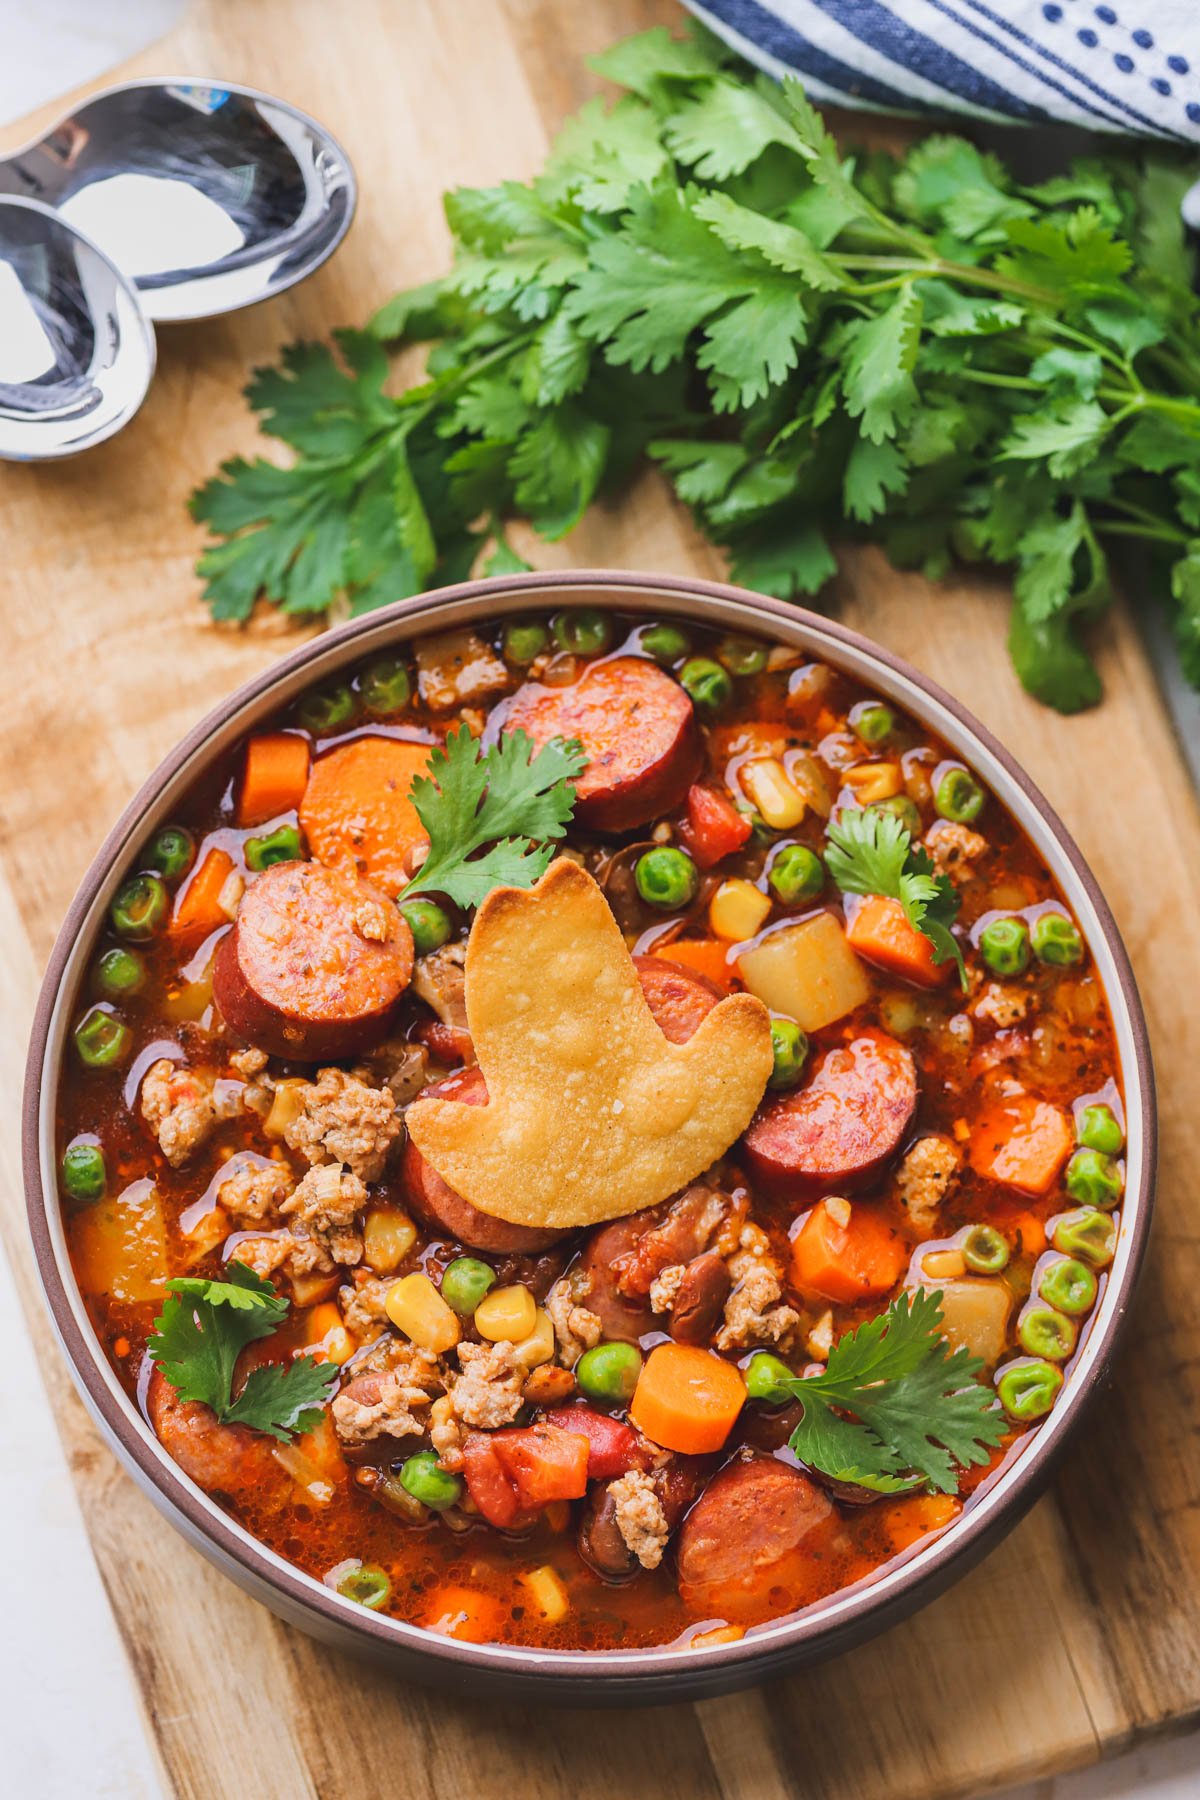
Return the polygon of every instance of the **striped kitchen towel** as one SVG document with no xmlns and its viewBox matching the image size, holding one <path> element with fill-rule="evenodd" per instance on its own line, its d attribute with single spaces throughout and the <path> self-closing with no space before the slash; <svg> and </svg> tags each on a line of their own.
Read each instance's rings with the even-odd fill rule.
<svg viewBox="0 0 1200 1800">
<path fill-rule="evenodd" d="M 916 114 L 954 111 L 996 121 L 1058 123 L 1200 143 L 1200 0 L 1119 0 L 1117 5 L 1092 4 L 1092 0 L 855 0 L 684 0 L 692 12 L 751 61 L 779 76 L 795 72 L 817 102 Z"/>
</svg>

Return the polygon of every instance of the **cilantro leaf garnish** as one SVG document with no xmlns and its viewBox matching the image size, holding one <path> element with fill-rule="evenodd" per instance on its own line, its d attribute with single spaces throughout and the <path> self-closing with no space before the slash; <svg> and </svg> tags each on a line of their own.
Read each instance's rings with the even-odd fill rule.
<svg viewBox="0 0 1200 1800">
<path fill-rule="evenodd" d="M 842 893 L 880 896 L 899 900 L 909 924 L 929 940 L 937 966 L 952 958 L 957 965 L 961 985 L 966 991 L 967 981 L 963 955 L 951 928 L 959 912 L 960 898 L 948 876 L 936 872 L 934 864 L 895 815 L 869 809 L 845 811 L 827 830 L 826 865 Z"/>
<path fill-rule="evenodd" d="M 610 106 L 594 98 L 563 126 L 540 175 L 445 197 L 457 257 L 446 275 L 390 299 L 363 330 L 336 333 L 335 347 L 299 344 L 253 378 L 246 395 L 285 458 L 234 459 L 192 497 L 193 512 L 213 536 L 198 565 L 214 617 L 240 621 L 265 602 L 296 616 L 366 608 L 514 562 L 505 527 L 521 519 L 548 541 L 570 533 L 597 496 L 622 488 L 648 457 L 661 464 L 702 531 L 727 553 L 733 578 L 783 599 L 818 593 L 837 569 L 825 533 L 876 540 L 899 563 L 941 578 L 957 556 L 1007 567 L 1015 577 L 1009 654 L 1024 685 L 1067 713 L 1095 703 L 1101 683 L 1082 633 L 1113 601 L 1108 554 L 1128 539 L 1155 554 L 1146 605 L 1172 605 L 1185 673 L 1200 687 L 1195 566 L 1200 558 L 1200 338 L 1194 296 L 1195 252 L 1179 214 L 1189 175 L 1186 151 L 1118 145 L 1033 186 L 963 139 L 936 132 L 895 155 L 845 156 L 794 78 L 774 85 L 701 29 L 676 39 L 659 26 L 605 51 L 594 66 L 625 92 Z M 428 345 L 425 376 L 402 393 L 388 392 L 392 349 Z"/>
<path fill-rule="evenodd" d="M 819 1375 L 792 1378 L 786 1385 L 805 1410 L 789 1444 L 799 1460 L 835 1479 L 856 1484 L 881 1493 L 899 1493 L 923 1482 L 946 1494 L 958 1491 L 958 1470 L 985 1463 L 1008 1429 L 991 1390 L 976 1379 L 983 1365 L 963 1348 L 951 1350 L 942 1335 L 941 1293 L 920 1290 L 899 1296 L 881 1315 L 858 1326 L 833 1346 L 825 1370 Z"/>
<path fill-rule="evenodd" d="M 428 775 L 415 779 L 409 796 L 430 838 L 430 854 L 401 897 L 406 900 L 420 893 L 442 893 L 464 909 L 476 906 L 498 884 L 528 888 L 546 871 L 553 854 L 552 843 L 563 836 L 576 802 L 571 778 L 582 771 L 587 758 L 578 744 L 553 739 L 536 752 L 528 734 L 519 730 L 504 735 L 491 747 L 482 751 L 465 727 L 449 734 L 444 747 L 431 755 Z"/>
<path fill-rule="evenodd" d="M 253 1370 L 235 1397 L 233 1393 L 234 1370 L 240 1353 L 249 1343 L 271 1336 L 288 1314 L 288 1301 L 242 1263 L 230 1261 L 224 1280 L 189 1277 L 173 1278 L 147 1347 L 153 1362 L 184 1400 L 206 1403 L 222 1423 L 240 1423 L 282 1441 L 314 1427 L 338 1377 L 338 1366 L 302 1355 L 285 1364 L 264 1364 Z"/>
</svg>

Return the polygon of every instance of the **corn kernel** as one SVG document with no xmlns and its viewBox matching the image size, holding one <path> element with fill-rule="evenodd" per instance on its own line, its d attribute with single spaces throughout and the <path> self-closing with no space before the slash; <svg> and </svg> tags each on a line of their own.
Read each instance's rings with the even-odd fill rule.
<svg viewBox="0 0 1200 1800">
<path fill-rule="evenodd" d="M 276 1084 L 270 1110 L 263 1123 L 263 1132 L 270 1138 L 282 1140 L 287 1129 L 302 1112 L 304 1103 L 303 1089 L 309 1084 L 298 1078 L 284 1078 Z"/>
<path fill-rule="evenodd" d="M 927 1252 L 921 1260 L 922 1275 L 935 1280 L 953 1279 L 963 1276 L 966 1270 L 965 1260 L 960 1250 L 951 1248 Z"/>
<path fill-rule="evenodd" d="M 735 942 L 751 938 L 759 931 L 771 909 L 770 898 L 746 879 L 732 878 L 721 883 L 710 901 L 708 916 L 710 927 L 716 936 Z"/>
<path fill-rule="evenodd" d="M 738 776 L 743 790 L 768 826 L 776 830 L 790 829 L 801 821 L 806 809 L 805 799 L 789 778 L 778 759 L 768 758 L 750 762 L 742 767 Z"/>
<path fill-rule="evenodd" d="M 364 1223 L 363 1242 L 363 1262 L 377 1275 L 392 1275 L 417 1240 L 417 1231 L 409 1216 L 402 1209 L 393 1207 L 377 1207 L 367 1212 Z"/>
<path fill-rule="evenodd" d="M 555 1332 L 551 1318 L 544 1308 L 537 1308 L 534 1330 L 523 1340 L 515 1344 L 514 1356 L 530 1370 L 553 1360 L 556 1348 Z"/>
<path fill-rule="evenodd" d="M 425 1273 L 414 1272 L 398 1280 L 389 1288 L 385 1301 L 385 1310 L 393 1325 L 419 1346 L 437 1354 L 445 1353 L 460 1340 L 460 1325 L 457 1317 Z"/>
<path fill-rule="evenodd" d="M 827 1214 L 837 1226 L 844 1230 L 849 1226 L 852 1213 L 851 1205 L 848 1200 L 839 1196 L 825 1198 L 822 1204 Z"/>
<path fill-rule="evenodd" d="M 843 771 L 843 780 L 853 791 L 861 806 L 866 806 L 895 796 L 900 793 L 903 785 L 901 771 L 896 763 L 860 763 Z"/>
<path fill-rule="evenodd" d="M 722 1625 L 696 1634 L 688 1640 L 687 1648 L 695 1648 L 741 1641 L 745 1634 L 744 1627 L 735 1625 Z"/>
<path fill-rule="evenodd" d="M 529 1338 L 537 1328 L 537 1307 L 532 1292 L 521 1284 L 491 1290 L 475 1310 L 474 1323 L 481 1337 L 496 1342 L 507 1340 L 517 1344 Z"/>
<path fill-rule="evenodd" d="M 553 1623 L 559 1622 L 567 1613 L 570 1603 L 566 1588 L 556 1571 L 547 1564 L 519 1575 L 519 1579 L 529 1593 L 532 1600 L 547 1621 Z"/>
</svg>

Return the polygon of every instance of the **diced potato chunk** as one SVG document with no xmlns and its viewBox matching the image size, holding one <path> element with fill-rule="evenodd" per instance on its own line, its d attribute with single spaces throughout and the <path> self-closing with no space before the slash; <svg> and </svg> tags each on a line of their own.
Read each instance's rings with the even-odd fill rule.
<svg viewBox="0 0 1200 1800">
<path fill-rule="evenodd" d="M 965 1348 L 990 1368 L 996 1366 L 1004 1352 L 1008 1320 L 1012 1305 L 1010 1290 L 1002 1279 L 964 1277 L 937 1282 L 927 1281 L 925 1285 L 940 1292 L 943 1317 L 943 1334 L 952 1348 Z"/>
<path fill-rule="evenodd" d="M 105 1295 L 119 1302 L 132 1303 L 161 1300 L 167 1272 L 166 1240 L 160 1200 L 153 1180 L 145 1179 L 134 1182 L 121 1193 L 103 1200 L 79 1216 L 75 1229 L 75 1263 L 80 1285 L 85 1293 Z"/>
<path fill-rule="evenodd" d="M 737 959 L 737 970 L 747 989 L 772 1010 L 794 1019 L 806 1033 L 833 1023 L 866 1002 L 871 990 L 865 970 L 847 942 L 841 925 L 830 913 L 822 913 L 770 934 Z"/>
</svg>

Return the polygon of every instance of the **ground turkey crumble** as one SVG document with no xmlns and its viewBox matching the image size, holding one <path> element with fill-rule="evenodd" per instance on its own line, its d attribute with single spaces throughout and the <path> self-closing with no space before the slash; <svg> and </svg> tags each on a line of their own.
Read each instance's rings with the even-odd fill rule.
<svg viewBox="0 0 1200 1800">
<path fill-rule="evenodd" d="M 781 1303 L 783 1288 L 780 1270 L 770 1251 L 766 1234 L 756 1225 L 748 1223 L 742 1226 L 737 1250 L 728 1260 L 730 1273 L 735 1285 L 724 1308 L 724 1322 L 715 1339 L 717 1349 L 730 1350 L 765 1344 L 785 1344 L 799 1321 L 799 1314 L 790 1306 Z"/>
<path fill-rule="evenodd" d="M 167 1058 L 160 1058 L 151 1065 L 144 1078 L 141 1091 L 141 1110 L 144 1118 L 156 1135 L 163 1154 L 173 1168 L 180 1168 L 209 1137 L 221 1113 L 214 1095 L 214 1082 L 211 1074 L 199 1074 Z"/>
<path fill-rule="evenodd" d="M 390 1088 L 374 1088 L 335 1067 L 322 1069 L 315 1084 L 305 1084 L 302 1109 L 285 1130 L 286 1143 L 314 1165 L 343 1163 L 360 1182 L 374 1182 L 380 1178 L 389 1152 L 403 1127 Z"/>
<path fill-rule="evenodd" d="M 412 981 L 412 990 L 436 1015 L 443 1025 L 462 1032 L 468 1028 L 465 1000 L 465 943 L 455 943 L 416 959 Z"/>
<path fill-rule="evenodd" d="M 394 1278 L 381 1278 L 358 1268 L 353 1274 L 352 1283 L 341 1286 L 336 1296 L 346 1327 L 360 1343 L 370 1342 L 387 1326 L 386 1303 L 387 1294 L 394 1283 Z"/>
<path fill-rule="evenodd" d="M 217 1202 L 232 1221 L 241 1227 L 260 1223 L 279 1212 L 296 1185 L 290 1169 L 280 1163 L 264 1166 L 244 1163 L 222 1182 L 217 1191 Z"/>
<path fill-rule="evenodd" d="M 1008 1029 L 1022 1022 L 1027 1015 L 1031 1002 L 1031 995 L 1021 989 L 1007 988 L 997 983 L 989 983 L 980 997 L 973 1002 L 971 1010 L 975 1018 L 994 1025 L 998 1030 Z"/>
<path fill-rule="evenodd" d="M 939 1135 L 931 1135 L 919 1139 L 906 1154 L 896 1174 L 897 1191 L 912 1223 L 921 1232 L 935 1226 L 937 1212 L 957 1180 L 961 1160 L 959 1150 L 949 1138 Z"/>
<path fill-rule="evenodd" d="M 970 872 L 970 865 L 988 850 L 987 840 L 958 822 L 938 819 L 928 830 L 923 841 L 939 873 L 960 877 Z"/>
<path fill-rule="evenodd" d="M 354 1265 L 360 1262 L 363 1251 L 361 1234 L 356 1227 L 357 1215 L 366 1202 L 366 1188 L 357 1175 L 333 1162 L 311 1168 L 280 1208 L 280 1213 L 294 1221 L 292 1228 L 295 1238 L 315 1240 L 325 1252 L 329 1264 Z"/>
<path fill-rule="evenodd" d="M 555 1283 L 546 1298 L 545 1307 L 553 1325 L 562 1360 L 568 1368 L 572 1367 L 586 1349 L 593 1347 L 602 1336 L 601 1318 L 583 1304 L 591 1289 L 591 1279 L 584 1270 L 573 1270 Z"/>
<path fill-rule="evenodd" d="M 666 1313 L 672 1310 L 686 1271 L 684 1264 L 674 1264 L 664 1269 L 651 1284 L 649 1294 L 651 1309 L 657 1313 Z"/>
<path fill-rule="evenodd" d="M 461 1342 L 457 1347 L 460 1372 L 450 1385 L 448 1391 L 454 1415 L 463 1424 L 481 1429 L 494 1429 L 512 1422 L 523 1405 L 525 1383 L 529 1373 L 528 1365 L 517 1357 L 513 1343 L 504 1340 L 496 1343 Z"/>
<path fill-rule="evenodd" d="M 654 1569 L 660 1564 L 670 1535 L 669 1526 L 653 1480 L 643 1471 L 634 1469 L 613 1480 L 607 1489 L 615 1505 L 615 1520 L 625 1545 L 645 1569 Z"/>
<path fill-rule="evenodd" d="M 391 1334 L 383 1344 L 367 1352 L 356 1364 L 349 1380 L 330 1404 L 335 1431 L 344 1446 L 358 1446 L 384 1436 L 398 1438 L 426 1433 L 431 1402 L 444 1388 L 444 1372 L 436 1354 Z"/>
</svg>

